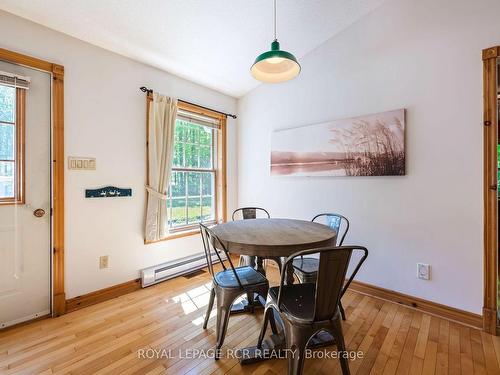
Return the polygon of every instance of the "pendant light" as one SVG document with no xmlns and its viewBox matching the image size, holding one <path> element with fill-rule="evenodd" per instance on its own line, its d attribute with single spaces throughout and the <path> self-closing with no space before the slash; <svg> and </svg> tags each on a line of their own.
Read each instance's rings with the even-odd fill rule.
<svg viewBox="0 0 500 375">
<path fill-rule="evenodd" d="M 280 50 L 280 45 L 276 36 L 276 0 L 274 0 L 274 40 L 271 44 L 271 50 L 263 53 L 258 56 L 251 68 L 251 72 L 254 78 L 265 83 L 278 83 L 287 81 L 296 77 L 300 72 L 301 68 L 294 55 L 286 51 Z"/>
</svg>

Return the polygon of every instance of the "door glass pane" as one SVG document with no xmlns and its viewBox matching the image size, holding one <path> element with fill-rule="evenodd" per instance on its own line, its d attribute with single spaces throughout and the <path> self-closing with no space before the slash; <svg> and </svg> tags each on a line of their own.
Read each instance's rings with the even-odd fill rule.
<svg viewBox="0 0 500 375">
<path fill-rule="evenodd" d="M 15 162 L 0 162 L 0 198 L 12 198 L 15 196 L 14 191 L 14 180 Z"/>
<path fill-rule="evenodd" d="M 15 118 L 15 107 L 16 89 L 8 86 L 0 85 L 0 121 L 7 122 L 14 122 Z"/>
<path fill-rule="evenodd" d="M 15 125 L 4 124 L 0 123 L 0 160 L 14 160 L 15 129 Z"/>
</svg>

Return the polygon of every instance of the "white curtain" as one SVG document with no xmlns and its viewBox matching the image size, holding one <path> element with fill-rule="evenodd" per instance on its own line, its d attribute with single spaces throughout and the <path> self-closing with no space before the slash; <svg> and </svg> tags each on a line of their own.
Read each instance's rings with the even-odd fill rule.
<svg viewBox="0 0 500 375">
<path fill-rule="evenodd" d="M 174 140 L 175 123 L 177 114 L 177 100 L 157 93 L 153 93 L 153 99 L 150 105 L 148 117 L 148 178 L 149 184 L 146 188 L 147 192 L 147 204 L 145 226 L 145 238 L 146 242 L 156 241 L 165 237 L 168 231 L 166 224 L 168 219 L 166 202 L 168 186 L 170 179 L 172 163 Z"/>
</svg>

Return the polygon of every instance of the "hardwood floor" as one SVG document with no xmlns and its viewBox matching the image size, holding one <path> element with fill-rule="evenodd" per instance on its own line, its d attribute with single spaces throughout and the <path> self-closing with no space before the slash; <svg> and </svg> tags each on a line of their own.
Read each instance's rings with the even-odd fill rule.
<svg viewBox="0 0 500 375">
<path fill-rule="evenodd" d="M 213 310 L 207 331 L 202 329 L 203 318 L 208 300 L 210 281 L 208 272 L 189 278 L 182 277 L 67 314 L 55 319 L 48 319 L 5 331 L 0 333 L 0 374 L 251 374 L 285 374 L 287 367 L 286 360 L 275 359 L 253 365 L 241 366 L 236 358 L 223 358 L 217 362 L 210 358 L 179 358 L 179 352 L 184 357 L 192 356 L 195 348 L 206 352 L 215 346 L 215 312 Z M 362 351 L 363 357 L 350 361 L 351 374 L 500 374 L 500 339 L 469 327 L 433 316 L 402 306 L 349 291 L 343 301 L 348 319 L 343 325 L 348 351 Z M 263 313 L 232 315 L 223 349 L 234 349 L 252 345 L 256 342 Z M 341 374 L 337 359 L 308 359 L 305 366 L 305 374 Z M 146 358 L 154 351 L 146 349 L 166 349 L 159 354 L 170 354 L 172 358 Z M 277 274 L 273 268 L 269 268 L 270 279 L 276 284 Z"/>
</svg>

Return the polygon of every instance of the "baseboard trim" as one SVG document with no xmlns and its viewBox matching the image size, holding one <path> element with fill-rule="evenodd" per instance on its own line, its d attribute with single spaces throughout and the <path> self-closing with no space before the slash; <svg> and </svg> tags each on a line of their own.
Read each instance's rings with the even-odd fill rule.
<svg viewBox="0 0 500 375">
<path fill-rule="evenodd" d="M 90 306 L 110 299 L 118 297 L 122 295 L 130 293 L 137 290 L 141 288 L 141 279 L 135 279 L 130 281 L 99 290 L 83 295 L 79 296 L 66 300 L 66 312 L 74 311 L 84 307 Z"/>
<path fill-rule="evenodd" d="M 65 312 L 67 313 L 114 298 L 130 293 L 137 290 L 141 289 L 141 279 L 139 278 L 133 280 L 102 289 L 66 300 L 65 307 Z M 231 256 L 233 262 L 238 262 L 239 256 Z"/>
<path fill-rule="evenodd" d="M 348 288 L 356 292 L 403 305 L 408 307 L 417 309 L 426 313 L 437 316 L 483 330 L 483 316 L 469 312 L 416 297 L 354 280 Z M 268 266 L 278 269 L 274 262 L 268 262 Z"/>
<path fill-rule="evenodd" d="M 434 315 L 450 320 L 451 320 L 477 328 L 482 329 L 483 327 L 483 319 L 481 315 L 472 313 L 448 306 L 433 302 L 420 298 L 368 284 L 357 281 L 353 281 L 350 286 L 353 291 L 400 304 Z"/>
<path fill-rule="evenodd" d="M 471 326 L 475 328 L 483 329 L 483 316 L 430 301 L 402 293 L 354 280 L 350 285 L 350 289 L 356 292 L 393 302 L 450 320 Z M 135 279 L 130 281 L 69 299 L 66 302 L 66 312 L 70 312 L 130 293 L 141 288 L 141 283 L 140 279 Z M 270 267 L 276 266 L 270 262 Z M 233 260 L 237 261 L 237 258 Z"/>
</svg>

